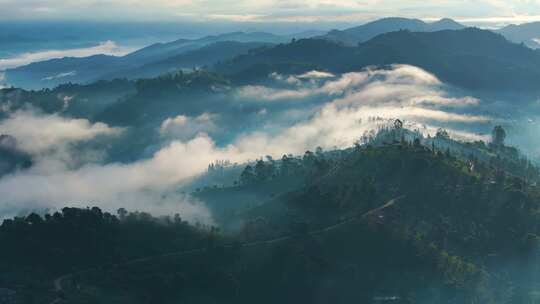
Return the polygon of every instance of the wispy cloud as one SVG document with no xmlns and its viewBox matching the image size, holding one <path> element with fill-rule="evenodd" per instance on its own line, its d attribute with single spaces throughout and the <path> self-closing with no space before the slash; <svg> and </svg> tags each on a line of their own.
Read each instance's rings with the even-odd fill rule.
<svg viewBox="0 0 540 304">
<path fill-rule="evenodd" d="M 110 127 L 102 123 L 91 124 L 88 120 L 63 118 L 57 115 L 47 115 L 29 111 L 15 113 L 9 118 L 0 123 L 0 134 L 8 134 L 16 137 L 18 148 L 31 154 L 34 164 L 30 169 L 14 173 L 0 179 L 0 192 L 3 193 L 0 206 L 0 216 L 14 215 L 5 213 L 20 210 L 59 208 L 66 205 L 84 207 L 88 205 L 98 205 L 113 212 L 116 208 L 125 207 L 131 210 L 151 211 L 157 214 L 171 214 L 180 211 L 186 219 L 211 222 L 211 216 L 207 209 L 194 200 L 176 191 L 177 184 L 200 173 L 211 162 L 217 158 L 212 157 L 213 142 L 208 138 L 203 136 L 184 142 L 173 142 L 155 154 L 152 158 L 129 164 L 102 164 L 101 150 L 93 150 L 92 145 L 81 148 L 76 145 L 94 142 L 104 136 L 117 136 L 123 130 Z"/>
<path fill-rule="evenodd" d="M 313 71 L 307 72 L 303 74 L 296 76 L 299 78 L 304 79 L 308 79 L 327 78 L 331 78 L 336 76 L 332 73 L 314 70 Z"/>
<path fill-rule="evenodd" d="M 56 75 L 50 76 L 43 78 L 43 80 L 52 80 L 69 77 L 74 76 L 78 73 L 75 71 L 69 71 L 71 72 L 60 73 Z"/>
<path fill-rule="evenodd" d="M 21 54 L 15 57 L 0 59 L 0 71 L 25 65 L 35 62 L 66 57 L 85 57 L 100 54 L 119 56 L 124 55 L 134 50 L 132 49 L 119 46 L 114 41 L 106 41 L 98 45 L 86 48 L 81 48 L 61 50 L 48 50 L 37 52 Z"/>
<path fill-rule="evenodd" d="M 185 140 L 193 138 L 196 135 L 200 133 L 208 133 L 217 131 L 217 127 L 215 121 L 217 115 L 206 113 L 204 113 L 196 117 L 189 117 L 184 115 L 180 115 L 172 118 L 169 118 L 162 122 L 160 129 L 160 135 L 167 138 Z"/>
<path fill-rule="evenodd" d="M 0 134 L 7 134 L 17 138 L 20 148 L 32 154 L 39 154 L 52 149 L 57 149 L 65 144 L 89 140 L 101 135 L 118 135 L 122 129 L 112 128 L 102 123 L 91 123 L 85 119 L 70 119 L 62 117 L 56 114 L 50 115 L 46 115 L 38 114 L 33 111 L 19 111 L 11 114 L 7 119 L 0 121 Z"/>
<path fill-rule="evenodd" d="M 404 65 L 396 65 L 388 69 L 370 69 L 360 72 L 344 74 L 323 82 L 296 84 L 289 88 L 273 88 L 261 86 L 244 87 L 239 90 L 240 96 L 261 102 L 267 101 L 296 102 L 313 98 L 329 99 L 312 118 L 296 124 L 279 135 L 258 133 L 239 140 L 239 143 L 257 143 L 269 151 L 287 151 L 300 152 L 315 145 L 326 147 L 336 146 L 341 147 L 349 145 L 363 132 L 378 127 L 371 118 L 377 118 L 387 122 L 397 118 L 422 125 L 426 134 L 448 123 L 481 125 L 490 123 L 491 118 L 483 115 L 462 114 L 455 111 L 465 107 L 476 107 L 481 103 L 478 99 L 468 96 L 454 96 L 450 93 L 451 88 L 445 86 L 433 75 L 416 67 Z M 474 132 L 456 131 L 460 138 L 479 138 Z M 280 78 L 287 79 L 287 75 Z"/>
</svg>

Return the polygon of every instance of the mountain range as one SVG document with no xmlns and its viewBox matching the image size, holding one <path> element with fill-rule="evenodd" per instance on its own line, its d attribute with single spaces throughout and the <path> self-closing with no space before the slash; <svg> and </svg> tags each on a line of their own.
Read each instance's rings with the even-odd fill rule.
<svg viewBox="0 0 540 304">
<path fill-rule="evenodd" d="M 354 45 L 359 41 L 364 41 L 383 33 L 404 29 L 415 31 L 432 31 L 444 29 L 457 29 L 465 27 L 449 19 L 445 19 L 432 23 L 426 23 L 416 19 L 394 18 L 386 18 L 347 30 L 339 31 L 334 31 L 324 34 L 316 31 L 304 32 L 292 35 L 278 35 L 262 32 L 234 32 L 208 36 L 198 39 L 180 39 L 166 43 L 156 43 L 121 57 L 100 55 L 83 58 L 62 58 L 39 62 L 11 69 L 4 72 L 7 83 L 16 87 L 21 87 L 30 89 L 51 88 L 63 83 L 87 83 L 101 79 L 120 78 L 133 78 L 150 77 L 180 69 L 191 69 L 198 66 L 211 65 L 217 62 L 233 58 L 244 53 L 250 47 L 255 48 L 260 45 L 249 45 L 253 43 L 276 44 L 289 42 L 293 39 L 298 39 L 314 37 Z M 222 42 L 235 42 L 245 44 L 225 45 L 225 51 L 221 52 L 218 46 L 202 49 L 207 46 Z M 181 58 L 174 58 L 187 52 L 192 52 L 186 56 Z M 185 62 L 191 59 L 195 62 Z M 196 54 L 200 50 L 203 54 Z"/>
<path fill-rule="evenodd" d="M 512 24 L 495 31 L 503 35 L 508 39 L 516 43 L 522 43 L 532 48 L 540 48 L 540 22 L 531 22 L 533 23 L 528 23 L 517 25 Z"/>
<path fill-rule="evenodd" d="M 404 30 L 383 34 L 353 47 L 327 40 L 311 39 L 300 40 L 292 43 L 259 50 L 238 57 L 231 61 L 216 65 L 216 72 L 230 75 L 238 81 L 244 82 L 263 77 L 274 71 L 285 73 L 293 70 L 302 72 L 313 69 L 325 70 L 334 73 L 341 73 L 357 71 L 370 66 L 383 66 L 395 64 L 407 64 L 420 67 L 432 73 L 445 82 L 468 89 L 477 90 L 537 91 L 540 78 L 540 51 L 531 49 L 525 46 L 509 42 L 501 35 L 490 31 L 473 28 L 467 28 L 462 30 L 447 30 L 435 32 L 412 32 Z"/>
<path fill-rule="evenodd" d="M 418 19 L 398 18 L 394 17 L 392 18 L 384 18 L 359 26 L 343 30 L 333 30 L 326 34 L 317 38 L 325 39 L 337 42 L 340 42 L 346 45 L 354 46 L 359 43 L 364 42 L 385 33 L 402 30 L 407 30 L 415 32 L 431 32 L 445 30 L 457 30 L 467 27 L 451 19 L 442 19 L 436 22 L 428 23 Z"/>
<path fill-rule="evenodd" d="M 385 18 L 344 30 L 334 30 L 320 36 L 314 31 L 288 36 L 280 36 L 262 32 L 234 32 L 192 40 L 182 39 L 167 43 L 157 43 L 121 57 L 99 55 L 82 58 L 63 58 L 40 62 L 5 71 L 5 79 L 11 85 L 30 89 L 51 88 L 63 83 L 84 83 L 117 78 L 135 79 L 155 77 L 166 73 L 197 68 L 205 68 L 246 80 L 258 79 L 276 71 L 291 73 L 319 68 L 335 72 L 346 72 L 372 65 L 383 65 L 399 63 L 416 65 L 455 85 L 470 89 L 489 90 L 494 89 L 535 90 L 540 73 L 540 53 L 524 46 L 535 46 L 535 32 L 540 29 L 540 25 L 535 23 L 506 27 L 497 31 L 469 29 L 450 18 L 428 23 L 418 19 L 396 18 Z"/>
<path fill-rule="evenodd" d="M 182 39 L 166 43 L 157 43 L 141 49 L 121 57 L 101 55 L 79 58 L 62 58 L 34 63 L 5 71 L 5 76 L 10 85 L 33 89 L 50 88 L 66 82 L 81 83 L 86 83 L 109 78 L 113 75 L 120 78 L 132 78 L 132 69 L 139 69 L 137 73 L 141 73 L 140 67 L 147 65 L 155 72 L 143 72 L 144 76 L 156 76 L 170 71 L 171 67 L 161 65 L 164 60 L 174 61 L 176 69 L 191 68 L 201 65 L 211 64 L 223 59 L 226 54 L 230 58 L 243 53 L 249 49 L 258 47 L 264 44 L 271 44 L 287 42 L 294 38 L 303 38 L 312 33 L 301 33 L 297 35 L 281 36 L 260 32 L 245 33 L 241 31 L 219 35 L 209 36 L 194 40 Z M 183 57 L 176 57 L 188 52 L 192 52 Z M 213 44 L 219 45 L 210 48 L 204 48 Z M 222 42 L 230 42 L 227 44 L 218 44 Z M 195 54 L 195 52 L 200 50 L 201 54 Z M 227 50 L 222 53 L 221 47 Z M 195 59 L 194 63 L 189 59 Z"/>
<path fill-rule="evenodd" d="M 9 303 L 100 303 L 163 304 L 169 303 L 230 304 L 366 303 L 517 304 L 539 303 L 540 183 L 538 124 L 540 120 L 540 51 L 530 47 L 517 36 L 511 39 L 501 32 L 467 27 L 447 18 L 430 23 L 415 19 L 387 18 L 350 29 L 282 36 L 259 32 L 239 32 L 154 44 L 126 55 L 52 59 L 6 71 L 7 80 L 24 88 L 0 88 L 0 295 L 0 304 Z"/>
</svg>

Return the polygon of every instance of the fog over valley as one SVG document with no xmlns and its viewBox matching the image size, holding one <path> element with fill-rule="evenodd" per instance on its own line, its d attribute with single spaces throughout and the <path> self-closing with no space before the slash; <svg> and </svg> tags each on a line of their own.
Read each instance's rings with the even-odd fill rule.
<svg viewBox="0 0 540 304">
<path fill-rule="evenodd" d="M 0 179 L 0 188 L 6 203 L 3 208 L 4 216 L 17 214 L 18 210 L 42 210 L 59 208 L 69 201 L 81 207 L 91 204 L 113 211 L 121 207 L 163 214 L 179 211 L 189 218 L 210 220 L 210 212 L 201 204 L 197 205 L 186 195 L 180 195 L 183 185 L 207 171 L 209 163 L 220 160 L 241 164 L 269 155 L 278 159 L 284 154 L 302 155 L 307 150 L 313 151 L 318 147 L 328 150 L 351 147 L 363 134 L 389 124 L 399 117 L 410 128 L 434 136 L 438 128 L 445 127 L 452 137 L 468 141 L 489 140 L 489 133 L 494 124 L 505 123 L 505 119 L 487 110 L 489 105 L 474 97 L 462 95 L 426 71 L 412 66 L 398 65 L 383 69 L 371 69 L 338 75 L 316 71 L 295 75 L 270 74 L 264 85 L 250 85 L 224 89 L 215 93 L 192 96 L 185 103 L 203 103 L 202 99 L 218 98 L 224 102 L 211 113 L 199 108 L 185 114 L 182 103 L 159 115 L 167 118 L 161 121 L 151 121 L 135 126 L 116 126 L 112 123 L 92 122 L 84 118 L 64 117 L 61 112 L 47 113 L 32 106 L 9 111 L 9 97 L 7 101 L 6 117 L 0 124 L 0 132 L 15 137 L 17 148 L 31 155 L 34 163 L 31 168 L 14 172 Z M 138 133 L 137 143 L 146 142 L 148 146 L 126 146 L 138 155 L 134 161 L 127 161 L 108 156 L 108 149 L 116 149 L 115 145 L 129 143 L 131 133 Z"/>
<path fill-rule="evenodd" d="M 203 1 L 82 1 L 68 4 L 57 0 L 16 2 L 0 0 L 0 17 L 0 95 L 0 304 L 75 303 L 192 304 L 229 303 L 360 303 L 525 304 L 539 301 L 540 189 L 540 6 L 533 1 L 474 1 L 465 7 L 461 1 L 445 1 L 396 3 L 392 1 L 303 1 Z"/>
</svg>

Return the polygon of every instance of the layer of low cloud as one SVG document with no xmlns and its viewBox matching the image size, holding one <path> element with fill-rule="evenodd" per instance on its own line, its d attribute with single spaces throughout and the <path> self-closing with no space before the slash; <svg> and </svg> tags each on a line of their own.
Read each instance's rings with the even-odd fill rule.
<svg viewBox="0 0 540 304">
<path fill-rule="evenodd" d="M 85 119 L 70 119 L 62 117 L 56 114 L 48 115 L 42 115 L 30 110 L 25 111 L 18 111 L 10 115 L 10 117 L 0 122 L 0 134 L 7 134 L 15 137 L 18 142 L 19 148 L 34 155 L 45 153 L 53 149 L 55 150 L 70 143 L 74 143 L 82 141 L 87 141 L 101 135 L 117 135 L 122 129 L 112 128 L 102 123 L 91 123 Z"/>
<path fill-rule="evenodd" d="M 122 47 L 111 41 L 106 41 L 94 46 L 86 48 L 81 48 L 61 50 L 46 50 L 38 52 L 24 53 L 14 57 L 8 58 L 0 58 L 0 71 L 26 65 L 34 62 L 67 57 L 85 57 L 100 54 L 116 56 L 122 56 L 132 51 L 134 49 Z"/>
<path fill-rule="evenodd" d="M 78 206 L 97 205 L 111 211 L 121 207 L 161 214 L 181 213 L 185 219 L 211 222 L 211 214 L 205 207 L 188 196 L 179 193 L 180 187 L 206 171 L 209 164 L 217 160 L 229 160 L 233 163 L 241 163 L 269 155 L 276 157 L 289 153 L 300 154 L 320 146 L 327 149 L 349 147 L 363 134 L 397 118 L 405 120 L 407 125 L 416 127 L 426 134 L 433 134 L 439 126 L 450 123 L 462 125 L 483 125 L 489 123 L 489 117 L 463 114 L 451 111 L 465 106 L 474 107 L 480 102 L 472 97 L 454 97 L 449 95 L 442 84 L 431 74 L 411 66 L 395 66 L 385 70 L 371 70 L 346 74 L 315 83 L 290 84 L 289 92 L 305 92 L 302 97 L 294 96 L 282 99 L 284 103 L 293 103 L 316 96 L 327 100 L 315 108 L 295 109 L 300 120 L 277 128 L 262 127 L 239 134 L 227 144 L 218 146 L 209 134 L 227 126 L 219 124 L 215 115 L 207 114 L 192 117 L 182 115 L 169 118 L 163 121 L 158 131 L 165 143 L 152 157 L 127 164 L 99 162 L 99 158 L 85 158 L 87 162 L 73 166 L 71 158 L 82 151 L 68 148 L 77 143 L 92 141 L 102 136 L 114 136 L 122 131 L 99 123 L 63 118 L 57 115 L 44 115 L 33 112 L 17 112 L 0 124 L 0 131 L 15 136 L 23 149 L 37 156 L 37 164 L 29 170 L 21 171 L 0 179 L 0 191 L 3 195 L 0 213 L 31 208 L 59 208 L 66 205 Z M 477 140 L 485 137 L 463 129 L 449 129 L 451 135 L 464 139 Z M 265 115 L 257 114 L 263 120 L 269 113 L 263 107 Z M 56 146 L 69 147 L 64 149 L 50 149 Z M 290 111 L 283 113 L 285 120 Z M 305 119 L 305 112 L 310 113 Z"/>
<path fill-rule="evenodd" d="M 3 194 L 4 208 L 10 210 L 17 206 L 39 209 L 48 208 L 60 208 L 65 205 L 84 207 L 90 205 L 97 205 L 112 211 L 122 207 L 132 210 L 149 211 L 156 214 L 171 214 L 179 212 L 188 220 L 211 222 L 211 215 L 205 207 L 190 198 L 175 191 L 179 183 L 200 173 L 217 156 L 212 142 L 209 138 L 199 137 L 190 141 L 172 143 L 158 152 L 150 159 L 130 164 L 89 164 L 73 170 L 66 166 L 49 166 L 46 171 L 42 164 L 28 170 L 0 179 L 0 190 Z"/>
<path fill-rule="evenodd" d="M 296 153 L 319 146 L 326 147 L 345 147 L 352 144 L 364 132 L 377 128 L 380 123 L 387 123 L 398 118 L 414 125 L 422 126 L 422 133 L 433 135 L 439 127 L 450 124 L 467 125 L 488 125 L 492 120 L 489 116 L 482 115 L 462 114 L 459 110 L 468 107 L 477 107 L 481 103 L 478 99 L 468 96 L 455 96 L 450 93 L 451 89 L 443 84 L 433 75 L 416 67 L 404 65 L 395 65 L 388 69 L 368 69 L 362 72 L 348 73 L 317 84 L 311 83 L 295 84 L 285 88 L 278 87 L 250 86 L 239 89 L 238 93 L 240 98 L 264 102 L 294 103 L 315 98 L 332 101 L 323 105 L 311 119 L 298 123 L 278 134 L 254 133 L 239 139 L 237 144 L 242 147 L 251 146 L 268 154 L 277 154 L 284 151 Z M 479 140 L 487 137 L 463 130 L 448 130 L 460 139 Z M 275 79 L 288 79 L 292 76 L 270 76 Z"/>
<path fill-rule="evenodd" d="M 31 210 L 57 209 L 66 206 L 76 206 L 81 207 L 98 205 L 110 211 L 123 207 L 133 210 L 148 211 L 157 214 L 171 214 L 179 212 L 188 220 L 212 223 L 211 215 L 205 207 L 191 198 L 176 191 L 177 184 L 199 172 L 215 159 L 206 157 L 213 144 L 210 139 L 201 137 L 184 143 L 174 142 L 155 154 L 153 158 L 129 164 L 103 164 L 100 153 L 87 147 L 83 149 L 76 148 L 76 144 L 87 143 L 105 137 L 119 136 L 123 129 L 112 128 L 102 123 L 91 123 L 84 119 L 70 119 L 54 115 L 41 114 L 34 111 L 18 111 L 0 123 L 0 133 L 14 136 L 17 140 L 18 148 L 31 154 L 35 163 L 30 169 L 0 178 L 0 193 L 3 193 L 0 208 L 0 216 L 11 216 L 18 211 Z M 74 165 L 74 160 L 78 160 L 78 164 Z"/>
<path fill-rule="evenodd" d="M 323 82 L 297 82 L 290 79 L 298 80 L 300 77 L 275 74 L 270 75 L 272 78 L 291 85 L 287 87 L 270 87 L 258 85 L 252 85 L 243 87 L 238 90 L 238 97 L 242 99 L 253 100 L 261 102 L 270 101 L 280 101 L 303 100 L 308 98 L 319 97 L 334 98 L 333 103 L 340 106 L 377 105 L 390 105 L 402 107 L 407 106 L 412 110 L 416 107 L 451 107 L 455 108 L 479 105 L 479 100 L 469 96 L 455 97 L 449 94 L 442 83 L 433 75 L 417 67 L 405 65 L 395 65 L 388 69 L 368 69 L 361 72 L 347 73 Z M 488 121 L 486 117 L 469 117 L 457 115 L 446 115 L 457 121 Z M 311 72 L 324 75 L 323 72 Z M 435 112 L 423 111 L 427 114 Z"/>
</svg>

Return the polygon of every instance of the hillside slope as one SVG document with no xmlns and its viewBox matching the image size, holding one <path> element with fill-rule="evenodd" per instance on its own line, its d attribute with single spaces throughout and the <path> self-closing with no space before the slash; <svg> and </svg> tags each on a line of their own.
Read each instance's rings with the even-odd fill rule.
<svg viewBox="0 0 540 304">
<path fill-rule="evenodd" d="M 237 186 L 222 189 L 212 188 L 196 195 L 201 199 L 211 198 L 215 203 L 232 204 L 244 192 L 253 200 L 282 189 L 286 192 L 253 208 L 230 213 L 231 220 L 243 220 L 243 226 L 238 233 L 224 234 L 217 228 L 198 224 L 194 227 L 182 220 L 181 216 L 154 218 L 148 214 L 119 210 L 117 216 L 102 212 L 98 208 L 82 209 L 66 208 L 59 212 L 44 217 L 34 214 L 4 221 L 0 228 L 0 239 L 9 249 L 0 252 L 2 273 L 14 274 L 8 283 L 24 286 L 20 292 L 28 297 L 45 296 L 54 283 L 62 288 L 61 296 L 72 302 L 157 303 L 183 302 L 194 303 L 297 303 L 304 300 L 313 303 L 380 303 L 384 298 L 399 303 L 527 303 L 536 299 L 538 265 L 535 254 L 539 241 L 540 188 L 530 181 L 539 179 L 538 171 L 526 179 L 506 172 L 498 156 L 488 162 L 465 157 L 429 138 L 408 138 L 416 133 L 398 129 L 377 135 L 377 140 L 345 150 L 308 152 L 302 157 L 285 156 L 280 162 L 256 162 L 253 171 L 245 169 Z M 492 154 L 505 147 L 491 147 Z M 455 146 L 468 147 L 465 143 L 456 142 Z"/>
</svg>

